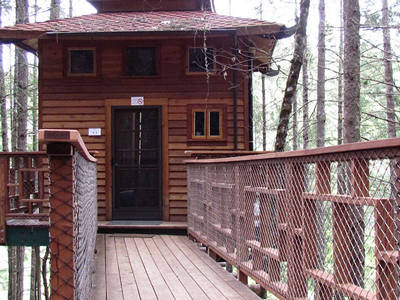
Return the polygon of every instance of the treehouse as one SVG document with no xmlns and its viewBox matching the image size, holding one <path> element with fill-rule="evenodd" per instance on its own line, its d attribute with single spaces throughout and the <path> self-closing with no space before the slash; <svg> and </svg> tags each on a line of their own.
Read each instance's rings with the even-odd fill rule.
<svg viewBox="0 0 400 300">
<path fill-rule="evenodd" d="M 248 277 L 280 299 L 400 299 L 400 138 L 281 153 L 264 153 L 256 156 L 252 151 L 252 72 L 257 71 L 272 75 L 271 58 L 276 41 L 292 33 L 283 26 L 263 21 L 224 16 L 213 13 L 209 0 L 130 0 L 89 0 L 98 10 L 97 14 L 39 23 L 18 25 L 0 29 L 1 43 L 13 43 L 39 56 L 39 140 L 43 151 L 32 153 L 0 153 L 0 245 L 51 245 L 51 299 L 259 299 L 237 281 L 247 284 Z M 98 235 L 98 220 L 182 221 L 192 242 L 185 237 L 161 235 Z M 238 280 L 221 269 L 211 258 L 225 261 L 227 267 L 236 266 Z M 194 153 L 195 159 L 188 160 L 187 151 Z M 199 250 L 196 244 L 206 249 L 208 256 Z"/>
<path fill-rule="evenodd" d="M 212 150 L 226 151 L 237 150 L 252 150 L 252 109 L 251 76 L 253 71 L 269 72 L 272 53 L 277 40 L 288 34 L 283 26 L 269 22 L 218 15 L 212 11 L 208 0 L 124 1 L 118 0 L 88 0 L 98 10 L 97 14 L 38 23 L 12 26 L 0 30 L 1 42 L 15 44 L 39 56 L 39 129 L 77 129 L 88 148 L 98 158 L 98 204 L 99 220 L 146 220 L 187 221 L 185 151 Z"/>
</svg>

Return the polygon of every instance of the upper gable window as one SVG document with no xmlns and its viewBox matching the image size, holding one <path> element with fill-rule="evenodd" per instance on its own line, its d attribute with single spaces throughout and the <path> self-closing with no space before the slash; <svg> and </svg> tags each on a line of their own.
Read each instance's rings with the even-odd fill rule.
<svg viewBox="0 0 400 300">
<path fill-rule="evenodd" d="M 68 74 L 72 76 L 77 75 L 85 76 L 96 75 L 96 52 L 94 48 L 76 48 L 74 49 L 68 49 L 69 63 L 68 70 Z"/>
<path fill-rule="evenodd" d="M 134 76 L 153 76 L 157 74 L 156 65 L 156 47 L 129 47 L 126 51 L 126 69 L 127 75 Z"/>
<path fill-rule="evenodd" d="M 215 72 L 215 52 L 214 48 L 188 48 L 188 73 L 196 73 Z"/>
</svg>

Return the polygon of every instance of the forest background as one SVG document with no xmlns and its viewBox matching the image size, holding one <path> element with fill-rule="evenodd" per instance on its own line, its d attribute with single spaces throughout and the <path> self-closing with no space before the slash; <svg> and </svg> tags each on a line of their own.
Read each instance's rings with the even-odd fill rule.
<svg viewBox="0 0 400 300">
<path fill-rule="evenodd" d="M 285 150 L 290 150 L 343 143 L 343 29 L 341 5 L 342 1 L 331 1 L 313 0 L 310 5 L 307 32 L 307 44 L 296 95 L 292 99 Z M 373 140 L 397 136 L 400 129 L 399 117 L 400 95 L 400 0 L 387 0 L 387 9 L 383 5 L 386 0 L 360 0 L 360 125 L 360 140 Z M 2 45 L 0 55 L 0 89 L 2 150 L 35 150 L 37 146 L 37 61 L 33 54 L 27 53 L 19 53 L 13 45 Z M 279 41 L 275 50 L 271 68 L 280 72 L 277 76 L 269 77 L 255 73 L 253 86 L 254 102 L 254 144 L 256 150 L 273 150 L 286 84 L 293 55 L 294 38 L 290 37 Z M 6 26 L 21 22 L 43 21 L 52 18 L 76 16 L 96 12 L 85 0 L 1 0 L 1 25 Z M 214 0 L 217 13 L 242 17 L 256 18 L 284 24 L 288 27 L 295 25 L 298 18 L 300 0 Z M 22 253 L 24 260 L 24 299 L 37 299 L 32 290 L 32 263 L 38 256 L 40 262 L 44 254 L 44 248 L 36 254 L 27 247 Z M 0 299 L 7 299 L 9 286 L 7 249 L 3 247 L 0 251 Z M 24 19 L 17 18 L 16 4 L 27 3 Z M 25 84 L 18 83 L 22 76 L 26 79 Z M 387 41 L 384 46 L 384 35 Z M 21 60 L 21 55 L 27 58 Z M 43 294 L 43 289 L 38 292 Z"/>
</svg>

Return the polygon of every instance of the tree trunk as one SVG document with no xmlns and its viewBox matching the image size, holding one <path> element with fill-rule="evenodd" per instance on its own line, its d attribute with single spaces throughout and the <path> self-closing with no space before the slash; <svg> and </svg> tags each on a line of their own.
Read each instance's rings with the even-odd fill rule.
<svg viewBox="0 0 400 300">
<path fill-rule="evenodd" d="M 388 137 L 392 138 L 396 137 L 395 116 L 395 105 L 393 89 L 394 83 L 393 77 L 392 62 L 392 52 L 391 45 L 390 30 L 388 26 L 389 23 L 388 18 L 389 20 L 388 7 L 387 0 L 382 0 L 382 19 L 383 35 L 384 57 L 385 80 L 386 88 L 387 115 L 387 125 Z"/>
<path fill-rule="evenodd" d="M 26 151 L 27 147 L 27 122 L 28 112 L 27 108 L 28 96 L 28 65 L 26 52 L 20 48 L 16 46 L 15 53 L 15 76 L 14 80 L 15 84 L 14 90 L 15 96 L 17 127 L 17 144 L 16 142 L 17 151 Z M 28 23 L 28 0 L 16 0 L 16 24 Z"/>
<path fill-rule="evenodd" d="M 304 40 L 305 46 L 305 51 L 303 59 L 302 73 L 303 89 L 302 93 L 303 99 L 303 149 L 307 149 L 308 148 L 309 140 L 309 110 L 308 89 L 308 58 L 307 51 L 308 53 L 307 40 L 307 35 Z"/>
<path fill-rule="evenodd" d="M 293 96 L 293 116 L 292 121 L 293 119 L 292 125 L 292 133 L 293 137 L 292 142 L 292 150 L 297 150 L 298 146 L 297 142 L 298 136 L 297 137 L 298 131 L 297 124 L 298 120 L 297 109 L 297 90 L 296 92 Z"/>
<path fill-rule="evenodd" d="M 325 125 L 326 121 L 325 106 L 325 52 L 325 0 L 319 0 L 319 16 L 320 20 L 319 23 L 318 46 L 318 63 L 317 94 L 317 137 L 316 141 L 317 143 L 317 147 L 323 147 L 325 144 Z"/>
<path fill-rule="evenodd" d="M 17 151 L 25 151 L 27 147 L 27 120 L 28 80 L 28 69 L 26 52 L 16 46 L 15 57 L 14 93 L 15 108 L 16 116 L 17 133 L 14 137 L 17 139 L 14 143 Z M 18 300 L 22 299 L 23 295 L 23 285 L 24 263 L 25 248 L 22 246 L 18 247 L 10 247 L 9 252 L 9 299 Z M 16 24 L 28 23 L 28 0 L 16 0 Z"/>
<path fill-rule="evenodd" d="M 387 0 L 382 0 L 382 21 L 383 35 L 384 57 L 385 82 L 386 88 L 386 102 L 387 126 L 388 138 L 396 138 L 395 105 L 393 89 L 394 85 L 392 63 L 392 56 L 391 41 L 389 25 L 389 16 L 388 5 Z M 397 195 L 396 180 L 396 174 L 395 170 L 396 166 L 396 161 L 392 160 L 390 164 L 391 199 L 395 199 Z M 396 287 L 394 287 L 397 298 L 400 298 L 400 282 L 398 282 Z M 399 241 L 400 233 L 400 228 L 397 227 L 396 230 L 397 241 Z M 396 208 L 396 215 L 400 217 L 400 208 L 398 205 Z M 397 267 L 397 279 L 400 273 L 400 267 Z"/>
<path fill-rule="evenodd" d="M 343 18 L 343 0 L 340 0 L 340 25 L 339 48 L 339 59 L 338 82 L 338 126 L 337 130 L 338 138 L 338 143 L 339 145 L 343 143 L 343 58 L 344 54 L 342 53 L 344 52 L 343 45 L 343 29 L 344 25 Z"/>
<path fill-rule="evenodd" d="M 70 18 L 73 17 L 73 5 L 72 0 L 70 0 L 69 3 L 69 16 Z"/>
<path fill-rule="evenodd" d="M 343 7 L 344 31 L 344 143 L 360 142 L 360 36 L 359 32 L 360 28 L 360 12 L 358 0 L 343 0 Z M 364 287 L 364 275 L 365 255 L 363 250 L 365 226 L 363 206 L 354 205 L 348 208 L 350 213 L 349 224 L 350 230 L 349 234 L 351 254 L 351 264 L 348 271 L 351 277 L 352 283 L 360 287 Z M 348 179 L 352 177 L 347 176 Z"/>
<path fill-rule="evenodd" d="M 0 105 L 1 127 L 2 150 L 3 151 L 8 151 L 9 146 L 8 145 L 8 134 L 7 113 L 7 101 L 5 81 L 5 77 L 3 63 L 3 45 L 0 45 Z M 0 0 L 0 28 L 2 25 L 2 13 L 3 1 Z"/>
<path fill-rule="evenodd" d="M 50 11 L 50 20 L 52 20 L 60 18 L 60 14 L 61 10 L 60 4 L 61 0 L 51 0 Z"/>
<path fill-rule="evenodd" d="M 303 61 L 305 45 L 304 40 L 306 35 L 307 21 L 309 11 L 310 1 L 308 0 L 302 0 L 300 4 L 300 17 L 295 36 L 295 41 L 294 52 L 288 77 L 281 109 L 275 142 L 275 151 L 282 152 L 285 146 L 288 130 L 289 117 L 292 111 L 292 105 L 293 97 L 296 91 L 300 71 Z"/>
</svg>

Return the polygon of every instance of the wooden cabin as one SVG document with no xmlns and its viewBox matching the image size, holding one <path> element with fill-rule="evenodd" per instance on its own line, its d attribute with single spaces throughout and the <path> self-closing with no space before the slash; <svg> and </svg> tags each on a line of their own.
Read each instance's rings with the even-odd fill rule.
<svg viewBox="0 0 400 300">
<path fill-rule="evenodd" d="M 86 145 L 98 160 L 98 220 L 147 220 L 186 221 L 187 213 L 185 151 L 212 150 L 224 151 L 252 150 L 252 108 L 251 77 L 253 71 L 269 72 L 272 53 L 277 40 L 287 35 L 286 28 L 276 23 L 219 15 L 212 11 L 210 0 L 87 0 L 98 10 L 97 14 L 37 23 L 17 25 L 0 29 L 0 42 L 14 44 L 36 54 L 39 58 L 39 129 L 78 129 Z"/>
</svg>

